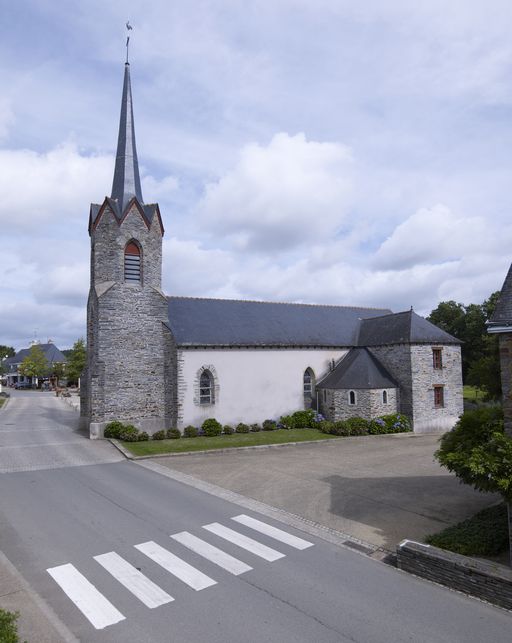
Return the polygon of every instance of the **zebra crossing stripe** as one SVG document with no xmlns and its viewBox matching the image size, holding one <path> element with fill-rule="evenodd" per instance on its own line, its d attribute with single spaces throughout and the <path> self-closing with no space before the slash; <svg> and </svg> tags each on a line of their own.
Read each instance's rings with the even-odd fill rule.
<svg viewBox="0 0 512 643">
<path fill-rule="evenodd" d="M 97 629 L 101 629 L 119 622 L 125 619 L 125 616 L 120 612 L 71 564 L 67 564 L 47 569 L 47 571 L 65 593 L 91 623 Z"/>
<path fill-rule="evenodd" d="M 186 547 L 234 575 L 239 575 L 252 569 L 252 567 L 203 540 L 185 531 L 172 535 L 172 538 Z"/>
<path fill-rule="evenodd" d="M 202 526 L 203 528 L 240 547 L 268 561 L 272 562 L 281 558 L 285 557 L 285 555 L 263 544 L 218 523 L 210 523 L 212 524 Z"/>
<path fill-rule="evenodd" d="M 149 541 L 135 546 L 136 549 L 140 551 L 169 572 L 197 591 L 201 590 L 218 583 L 153 541 Z"/>
<path fill-rule="evenodd" d="M 173 601 L 174 599 L 157 585 L 115 552 L 110 552 L 102 555 L 95 556 L 94 559 L 127 589 L 149 608 L 155 608 L 159 606 Z"/>
<path fill-rule="evenodd" d="M 297 549 L 302 550 L 313 546 L 313 543 L 300 538 L 246 515 L 242 514 L 234 517 L 231 519 L 248 527 Z"/>
</svg>

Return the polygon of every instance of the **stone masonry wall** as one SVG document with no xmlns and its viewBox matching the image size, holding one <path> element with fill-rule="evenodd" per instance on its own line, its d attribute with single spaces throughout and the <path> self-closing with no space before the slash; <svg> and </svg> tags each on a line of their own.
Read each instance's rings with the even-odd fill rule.
<svg viewBox="0 0 512 643">
<path fill-rule="evenodd" d="M 391 345 L 367 348 L 383 365 L 398 384 L 400 389 L 399 402 L 399 412 L 403 413 L 413 420 L 412 374 L 411 369 L 411 355 L 410 346 L 406 344 L 401 344 L 397 345 Z"/>
<path fill-rule="evenodd" d="M 501 371 L 502 397 L 502 403 L 504 412 L 505 430 L 510 437 L 512 437 L 512 333 L 501 333 L 499 337 L 500 367 Z"/>
<path fill-rule="evenodd" d="M 101 436 L 104 424 L 114 419 L 131 422 L 149 433 L 170 426 L 173 403 L 172 343 L 171 333 L 163 323 L 168 321 L 168 302 L 161 290 L 161 229 L 156 216 L 149 229 L 134 205 L 120 226 L 111 212 L 105 212 L 92 236 L 92 279 L 88 310 L 88 350 L 87 383 L 89 401 L 83 406 L 91 426 L 91 435 Z M 141 244 L 142 274 L 141 283 L 125 283 L 124 278 L 124 248 L 132 238 Z"/>
<path fill-rule="evenodd" d="M 397 548 L 397 565 L 399 569 L 454 589 L 477 597 L 510 610 L 512 606 L 512 569 L 495 563 L 474 559 L 423 544 L 405 540 Z"/>
<path fill-rule="evenodd" d="M 320 411 L 327 420 L 333 421 L 344 420 L 355 416 L 362 417 L 369 420 L 380 416 L 397 412 L 397 389 L 385 389 L 388 394 L 388 403 L 384 404 L 382 400 L 382 393 L 384 389 L 341 389 L 336 390 L 330 389 L 321 389 L 319 397 L 320 407 Z M 353 390 L 356 394 L 356 405 L 349 405 L 349 396 L 350 390 Z M 324 399 L 324 390 L 325 392 L 325 402 Z"/>
<path fill-rule="evenodd" d="M 412 345 L 411 352 L 413 403 L 413 420 L 415 432 L 425 432 L 451 429 L 463 411 L 463 401 L 461 359 L 460 345 Z M 443 385 L 444 404 L 443 408 L 436 408 L 434 402 L 434 385 Z M 439 348 L 442 352 L 442 369 L 433 368 L 433 348 Z"/>
</svg>

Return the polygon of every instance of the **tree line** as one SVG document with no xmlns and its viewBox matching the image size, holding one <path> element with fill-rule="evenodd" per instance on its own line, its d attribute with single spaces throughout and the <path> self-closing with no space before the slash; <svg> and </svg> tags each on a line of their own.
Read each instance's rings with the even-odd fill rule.
<svg viewBox="0 0 512 643">
<path fill-rule="evenodd" d="M 489 399 L 496 400 L 501 397 L 501 384 L 498 339 L 497 335 L 488 335 L 486 324 L 494 312 L 500 294 L 498 290 L 489 296 L 482 304 L 475 304 L 463 305 L 452 300 L 440 302 L 426 319 L 463 342 L 461 346 L 463 382 L 468 385 L 475 386 L 483 390 Z"/>
</svg>

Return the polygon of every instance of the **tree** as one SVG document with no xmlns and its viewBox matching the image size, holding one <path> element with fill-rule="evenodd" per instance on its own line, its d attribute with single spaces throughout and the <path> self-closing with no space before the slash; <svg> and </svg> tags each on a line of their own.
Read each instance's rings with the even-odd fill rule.
<svg viewBox="0 0 512 643">
<path fill-rule="evenodd" d="M 8 346 L 4 345 L 0 345 L 0 375 L 4 374 L 6 372 L 6 368 L 3 365 L 3 360 L 8 357 L 12 357 L 15 355 L 15 351 L 13 347 Z"/>
<path fill-rule="evenodd" d="M 56 384 L 58 387 L 59 383 L 59 380 L 63 378 L 65 373 L 65 367 L 64 363 L 59 362 L 55 362 L 52 366 L 51 371 L 51 375 L 56 378 Z"/>
<path fill-rule="evenodd" d="M 440 447 L 434 454 L 436 459 L 464 483 L 472 486 L 479 491 L 500 493 L 509 506 L 512 501 L 512 438 L 505 433 L 502 407 L 496 406 L 488 406 L 469 411 L 463 414 L 453 429 L 441 438 Z M 512 533 L 509 526 L 510 557 L 512 563 Z"/>
<path fill-rule="evenodd" d="M 20 373 L 25 376 L 38 378 L 46 375 L 50 369 L 45 355 L 40 346 L 36 344 L 31 347 L 29 354 L 23 360 L 20 365 L 19 370 Z"/>
<path fill-rule="evenodd" d="M 80 337 L 74 344 L 72 349 L 70 350 L 66 366 L 66 373 L 68 380 L 76 382 L 80 377 L 86 362 L 86 349 L 84 339 Z"/>
<path fill-rule="evenodd" d="M 452 300 L 440 303 L 431 313 L 427 319 L 439 327 L 462 341 L 461 351 L 462 355 L 462 370 L 464 382 L 482 388 L 489 399 L 498 399 L 501 395 L 501 387 L 498 342 L 497 336 L 488 336 L 486 323 L 492 315 L 499 297 L 499 292 L 494 292 L 481 304 L 470 304 L 465 306 Z"/>
</svg>

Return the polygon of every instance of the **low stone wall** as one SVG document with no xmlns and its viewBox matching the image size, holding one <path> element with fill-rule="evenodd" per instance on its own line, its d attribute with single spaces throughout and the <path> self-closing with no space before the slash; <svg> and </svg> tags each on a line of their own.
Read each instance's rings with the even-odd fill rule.
<svg viewBox="0 0 512 643">
<path fill-rule="evenodd" d="M 402 570 L 477 597 L 507 609 L 512 609 L 512 569 L 496 563 L 474 559 L 424 544 L 405 540 L 397 546 L 397 567 Z"/>
</svg>

